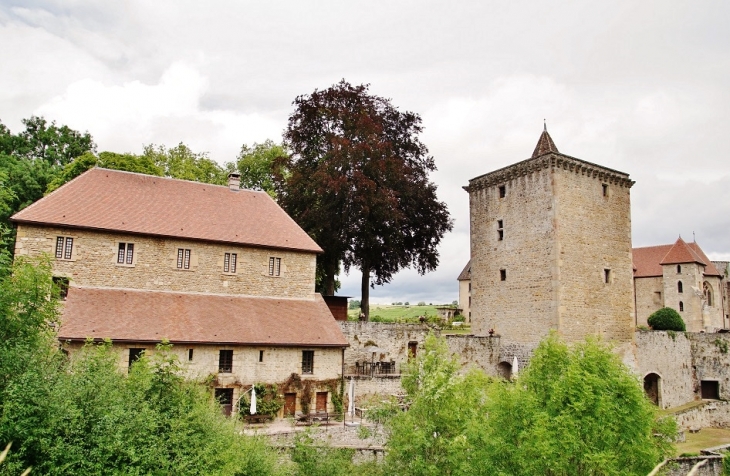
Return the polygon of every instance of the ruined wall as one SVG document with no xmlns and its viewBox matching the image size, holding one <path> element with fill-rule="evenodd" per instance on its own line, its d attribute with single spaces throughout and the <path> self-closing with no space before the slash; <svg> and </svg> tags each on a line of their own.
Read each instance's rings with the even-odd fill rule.
<svg viewBox="0 0 730 476">
<path fill-rule="evenodd" d="M 392 324 L 369 322 L 341 322 L 337 322 L 350 345 L 345 351 L 345 374 L 355 374 L 355 361 L 396 361 L 396 371 L 399 372 L 401 365 L 408 360 L 408 342 L 414 342 L 418 343 L 418 349 L 422 348 L 423 342 L 431 330 L 428 326 L 417 324 Z M 385 351 L 374 355 L 364 349 L 369 345 L 373 345 Z"/>
<path fill-rule="evenodd" d="M 246 247 L 202 242 L 147 237 L 114 233 L 94 232 L 75 229 L 18 225 L 16 255 L 37 255 L 44 252 L 54 257 L 56 236 L 68 236 L 74 239 L 72 260 L 53 259 L 54 275 L 68 277 L 75 286 L 86 286 L 226 294 L 238 294 L 256 296 L 310 298 L 314 292 L 315 254 L 309 253 Z M 120 242 L 134 244 L 134 264 L 117 264 L 117 250 Z M 191 249 L 190 269 L 177 269 L 177 248 Z M 237 273 L 223 273 L 224 253 L 237 253 Z M 281 258 L 281 276 L 269 276 L 269 257 Z"/>
<path fill-rule="evenodd" d="M 663 281 L 662 277 L 648 277 L 644 278 L 636 278 L 634 282 L 636 297 L 636 326 L 648 326 L 648 317 L 656 311 L 664 306 L 664 294 Z"/>
<path fill-rule="evenodd" d="M 500 338 L 497 336 L 493 337 L 485 336 L 463 335 L 445 335 L 446 341 L 451 354 L 457 356 L 462 367 L 465 369 L 472 367 L 480 368 L 490 375 L 497 375 L 497 364 L 499 363 L 500 343 Z"/>
<path fill-rule="evenodd" d="M 695 368 L 696 378 L 698 382 L 703 380 L 719 382 L 719 395 L 722 400 L 730 400 L 730 359 L 730 334 L 702 333 L 686 333 L 692 345 L 693 364 Z"/>
<path fill-rule="evenodd" d="M 605 339 L 630 343 L 634 334 L 633 270 L 632 259 L 630 206 L 630 185 L 613 174 L 596 173 L 597 167 L 584 166 L 567 159 L 554 167 L 553 179 L 556 208 L 556 236 L 558 244 L 558 268 L 555 278 L 558 282 L 558 324 L 561 337 L 569 342 L 581 340 L 588 335 L 598 335 Z"/>
<path fill-rule="evenodd" d="M 652 372 L 660 377 L 660 408 L 667 408 L 680 406 L 694 400 L 696 396 L 696 386 L 694 377 L 691 341 L 685 333 L 679 332 L 675 333 L 658 331 L 638 331 L 635 336 L 636 342 L 636 367 L 632 369 L 642 382 L 645 377 Z"/>
<path fill-rule="evenodd" d="M 487 336 L 489 329 L 493 329 L 504 338 L 516 342 L 537 342 L 552 328 L 557 327 L 555 284 L 553 278 L 556 263 L 553 195 L 550 169 L 535 167 L 524 173 L 504 174 L 498 171 L 470 181 L 470 206 L 472 293 L 472 328 L 475 335 Z M 500 187 L 504 187 L 505 196 L 500 198 Z M 500 220 L 503 228 L 500 240 Z M 505 274 L 504 281 L 500 273 L 503 269 Z"/>
</svg>

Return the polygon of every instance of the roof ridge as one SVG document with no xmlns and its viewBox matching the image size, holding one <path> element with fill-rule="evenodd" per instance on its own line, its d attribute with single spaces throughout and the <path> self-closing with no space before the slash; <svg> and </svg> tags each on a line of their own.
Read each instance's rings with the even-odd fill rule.
<svg viewBox="0 0 730 476">
<path fill-rule="evenodd" d="M 316 300 L 317 293 L 312 293 L 312 299 L 286 296 L 279 297 L 242 294 L 230 294 L 205 292 L 187 291 L 157 290 L 147 289 L 114 287 L 98 286 L 79 286 L 73 285 L 69 288 L 111 291 L 136 292 L 158 293 L 165 294 L 193 295 L 198 296 L 212 296 L 253 299 L 285 300 L 294 301 L 307 301 L 311 302 Z"/>
</svg>

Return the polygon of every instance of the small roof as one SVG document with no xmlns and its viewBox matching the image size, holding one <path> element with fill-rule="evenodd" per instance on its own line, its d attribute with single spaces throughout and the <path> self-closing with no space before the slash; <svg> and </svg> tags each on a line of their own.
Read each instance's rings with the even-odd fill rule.
<svg viewBox="0 0 730 476">
<path fill-rule="evenodd" d="M 165 339 L 173 343 L 235 344 L 304 347 L 347 347 L 349 344 L 321 296 L 316 293 L 311 300 L 249 297 L 104 288 L 70 287 L 65 303 L 58 337 L 60 341 L 110 338 L 114 341 L 155 343 Z"/>
<path fill-rule="evenodd" d="M 532 159 L 548 153 L 559 153 L 558 149 L 547 131 L 545 124 L 544 129 L 532 154 Z"/>
<path fill-rule="evenodd" d="M 228 187 L 99 168 L 93 168 L 14 215 L 11 220 L 18 223 L 61 226 L 175 238 L 211 241 L 270 248 L 280 248 L 320 253 L 322 249 L 265 192 L 246 190 L 232 190 Z"/>
<path fill-rule="evenodd" d="M 459 275 L 457 279 L 459 281 L 466 280 L 470 280 L 471 278 L 471 260 L 469 260 L 464 268 Z"/>
<path fill-rule="evenodd" d="M 662 265 L 690 263 L 698 263 L 705 266 L 703 275 L 710 276 L 722 276 L 711 261 L 707 257 L 696 242 L 687 244 L 680 237 L 674 244 L 653 246 L 649 247 L 633 248 L 632 252 L 635 277 L 655 277 L 663 275 Z"/>
</svg>

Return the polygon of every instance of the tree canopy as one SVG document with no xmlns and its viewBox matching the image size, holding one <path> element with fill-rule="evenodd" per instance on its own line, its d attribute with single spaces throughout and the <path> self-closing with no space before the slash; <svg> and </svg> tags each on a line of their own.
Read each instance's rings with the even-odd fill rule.
<svg viewBox="0 0 730 476">
<path fill-rule="evenodd" d="M 267 140 L 262 143 L 254 143 L 251 147 L 244 143 L 236 159 L 236 168 L 241 175 L 241 188 L 266 191 L 271 197 L 276 199 L 274 171 L 277 164 L 288 155 L 286 150 L 283 145 L 277 144 L 271 140 Z M 287 174 L 283 171 L 278 171 L 283 176 Z"/>
<path fill-rule="evenodd" d="M 592 338 L 569 347 L 552 334 L 538 346 L 528 366 L 513 383 L 488 378 L 480 371 L 473 370 L 463 375 L 458 374 L 459 365 L 450 354 L 444 341 L 431 336 L 426 341 L 423 349 L 404 371 L 403 385 L 411 402 L 408 412 L 397 412 L 387 423 L 391 431 L 386 471 L 390 474 L 417 475 L 570 475 L 574 474 L 615 475 L 647 474 L 659 461 L 672 453 L 672 438 L 676 432 L 676 424 L 672 418 L 660 418 L 657 410 L 645 396 L 640 382 L 607 346 Z"/>
<path fill-rule="evenodd" d="M 651 315 L 649 317 L 647 321 L 653 330 L 686 331 L 686 326 L 680 314 L 672 308 L 665 307 L 658 310 Z"/>
<path fill-rule="evenodd" d="M 277 175 L 276 189 L 280 204 L 325 251 L 317 260 L 325 294 L 334 294 L 335 281 L 341 263 L 347 272 L 353 265 L 362 271 L 362 312 L 369 316 L 369 287 L 389 282 L 401 268 L 414 266 L 421 275 L 438 267 L 438 247 L 443 234 L 453 228 L 445 203 L 437 200 L 435 184 L 429 181 L 428 174 L 436 169 L 433 158 L 419 138 L 422 128 L 419 114 L 400 111 L 387 99 L 370 94 L 367 85 L 354 86 L 344 80 L 328 88 L 295 98 L 283 142 L 292 155 L 279 160 L 279 165 L 289 172 L 287 176 Z"/>
</svg>

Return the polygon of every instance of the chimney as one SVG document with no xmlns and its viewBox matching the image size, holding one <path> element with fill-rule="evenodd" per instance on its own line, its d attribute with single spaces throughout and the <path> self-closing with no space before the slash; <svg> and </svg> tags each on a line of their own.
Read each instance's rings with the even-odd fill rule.
<svg viewBox="0 0 730 476">
<path fill-rule="evenodd" d="M 240 189 L 240 174 L 238 173 L 230 173 L 228 176 L 228 185 L 230 190 L 237 191 Z"/>
</svg>

